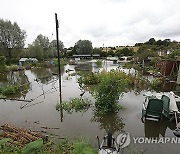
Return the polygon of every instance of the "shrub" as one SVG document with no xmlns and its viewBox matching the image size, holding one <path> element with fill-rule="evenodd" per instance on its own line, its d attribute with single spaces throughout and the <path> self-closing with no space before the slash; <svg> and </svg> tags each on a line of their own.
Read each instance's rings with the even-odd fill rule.
<svg viewBox="0 0 180 154">
<path fill-rule="evenodd" d="M 80 98 L 72 98 L 68 101 L 63 101 L 61 105 L 59 102 L 56 106 L 56 110 L 60 110 L 61 108 L 70 113 L 74 112 L 73 111 L 74 109 L 77 113 L 77 111 L 85 111 L 89 109 L 91 102 L 89 99 L 85 98 L 86 99 Z"/>
<path fill-rule="evenodd" d="M 117 100 L 118 102 L 120 95 L 122 95 L 124 91 L 125 91 L 128 84 L 128 80 L 125 78 L 125 73 L 116 71 L 111 71 L 109 72 L 102 72 L 100 75 L 100 82 L 95 89 L 94 94 L 96 100 L 95 102 L 95 106 L 97 110 L 97 112 L 104 114 L 110 113 L 111 112 L 115 112 L 121 109 L 122 107 L 118 104 Z"/>
<path fill-rule="evenodd" d="M 60 59 L 60 65 L 63 66 L 67 64 L 67 60 L 65 59 Z M 56 58 L 54 58 L 53 61 L 56 67 L 57 65 L 58 67 L 58 59 Z"/>
<path fill-rule="evenodd" d="M 6 59 L 4 56 L 0 56 L 0 72 L 2 72 L 6 71 L 6 67 L 5 63 Z"/>
<path fill-rule="evenodd" d="M 97 66 L 98 67 L 102 67 L 102 61 L 101 60 L 97 60 L 96 64 Z"/>
<path fill-rule="evenodd" d="M 10 71 L 18 71 L 19 67 L 18 65 L 10 65 L 12 66 L 7 66 L 7 70 Z"/>
<path fill-rule="evenodd" d="M 1 87 L 0 88 L 0 93 L 4 95 L 10 95 L 14 94 L 20 90 L 20 87 L 17 85 L 5 85 Z"/>
<path fill-rule="evenodd" d="M 92 72 L 90 73 L 84 73 L 78 80 L 79 84 L 90 85 L 94 85 L 98 83 L 99 83 L 99 81 L 98 74 Z"/>
</svg>

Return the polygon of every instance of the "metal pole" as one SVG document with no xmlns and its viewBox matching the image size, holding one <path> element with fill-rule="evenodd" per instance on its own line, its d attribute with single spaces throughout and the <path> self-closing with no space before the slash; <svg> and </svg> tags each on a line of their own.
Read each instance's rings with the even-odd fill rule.
<svg viewBox="0 0 180 154">
<path fill-rule="evenodd" d="M 60 106 L 62 103 L 61 88 L 61 75 L 60 62 L 60 58 L 59 43 L 59 36 L 58 32 L 59 24 L 57 16 L 57 13 L 55 13 L 55 17 L 56 27 L 56 33 L 57 43 L 57 47 L 58 61 L 58 70 L 59 84 L 59 91 L 60 97 L 59 95 L 60 99 Z M 61 116 L 61 123 L 63 120 L 63 111 L 61 106 L 60 110 Z"/>
</svg>

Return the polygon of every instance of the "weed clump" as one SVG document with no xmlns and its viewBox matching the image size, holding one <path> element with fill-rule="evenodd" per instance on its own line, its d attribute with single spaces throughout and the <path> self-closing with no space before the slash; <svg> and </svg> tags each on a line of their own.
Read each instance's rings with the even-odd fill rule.
<svg viewBox="0 0 180 154">
<path fill-rule="evenodd" d="M 72 98 L 68 101 L 63 101 L 62 104 L 58 103 L 57 102 L 56 109 L 56 110 L 61 111 L 59 110 L 63 109 L 69 113 L 72 113 L 73 111 L 78 112 L 78 111 L 80 112 L 87 111 L 89 108 L 91 104 L 91 101 L 89 99 L 85 98 Z"/>
</svg>

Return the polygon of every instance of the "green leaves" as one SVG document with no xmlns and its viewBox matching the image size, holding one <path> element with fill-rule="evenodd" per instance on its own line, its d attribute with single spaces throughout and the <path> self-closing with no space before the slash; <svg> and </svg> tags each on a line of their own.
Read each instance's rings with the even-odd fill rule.
<svg viewBox="0 0 180 154">
<path fill-rule="evenodd" d="M 23 151 L 22 150 L 22 154 L 37 154 L 35 153 L 42 154 L 43 152 L 43 139 L 39 139 L 26 145 Z"/>
<path fill-rule="evenodd" d="M 13 141 L 9 138 L 4 138 L 0 140 L 0 146 L 5 143 L 11 141 Z"/>
<path fill-rule="evenodd" d="M 98 113 L 106 114 L 111 112 L 115 112 L 119 110 L 120 108 L 119 104 L 117 102 L 120 96 L 125 90 L 128 84 L 125 77 L 126 76 L 125 73 L 116 71 L 111 71 L 109 72 L 102 72 L 99 77 L 100 77 L 100 82 L 95 89 L 94 95 L 96 100 L 95 103 L 96 108 Z"/>
<path fill-rule="evenodd" d="M 72 98 L 68 101 L 65 101 L 61 104 L 58 103 L 56 106 L 56 110 L 60 110 L 61 108 L 70 113 L 74 112 L 73 111 L 74 109 L 77 113 L 77 111 L 84 111 L 88 110 L 91 104 L 91 101 L 89 99 L 85 98 L 86 99 L 80 98 Z"/>
</svg>

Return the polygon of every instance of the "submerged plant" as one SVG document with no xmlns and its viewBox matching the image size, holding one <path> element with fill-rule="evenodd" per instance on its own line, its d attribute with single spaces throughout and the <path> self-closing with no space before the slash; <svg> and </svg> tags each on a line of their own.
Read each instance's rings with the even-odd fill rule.
<svg viewBox="0 0 180 154">
<path fill-rule="evenodd" d="M 89 99 L 85 98 L 72 98 L 68 101 L 63 101 L 62 104 L 58 103 L 57 103 L 56 107 L 56 111 L 57 109 L 58 111 L 62 109 L 63 109 L 68 112 L 71 113 L 73 112 L 73 110 L 82 112 L 83 111 L 87 111 L 89 108 L 91 104 L 91 101 Z"/>
<path fill-rule="evenodd" d="M 135 76 L 130 74 L 127 74 L 121 71 L 115 70 L 111 70 L 110 72 L 104 71 L 96 73 L 92 73 L 94 72 L 84 74 L 78 79 L 79 85 L 80 87 L 90 91 L 93 95 L 95 98 L 95 106 L 97 110 L 97 112 L 105 114 L 112 112 L 116 112 L 122 108 L 118 102 L 120 96 L 125 92 L 132 90 L 134 90 L 137 94 L 144 89 L 148 89 L 149 82 L 148 80 L 139 76 Z"/>
<path fill-rule="evenodd" d="M 101 60 L 97 60 L 96 64 L 97 66 L 98 67 L 102 67 L 102 61 Z"/>
<path fill-rule="evenodd" d="M 104 114 L 108 114 L 107 113 L 119 111 L 122 107 L 118 103 L 119 98 L 123 93 L 125 91 L 128 84 L 128 80 L 125 77 L 125 73 L 121 72 L 113 71 L 109 71 L 111 72 L 102 72 L 100 75 L 100 82 L 96 87 L 93 94 L 95 97 L 95 106 L 97 110 L 97 112 Z"/>
<path fill-rule="evenodd" d="M 10 95 L 15 94 L 15 93 L 20 91 L 20 86 L 18 85 L 3 85 L 5 86 L 1 86 L 0 89 L 0 93 L 3 95 Z"/>
<path fill-rule="evenodd" d="M 153 90 L 157 90 L 162 86 L 163 82 L 164 81 L 160 78 L 156 78 L 158 79 L 154 79 L 151 83 L 151 87 Z"/>
</svg>

